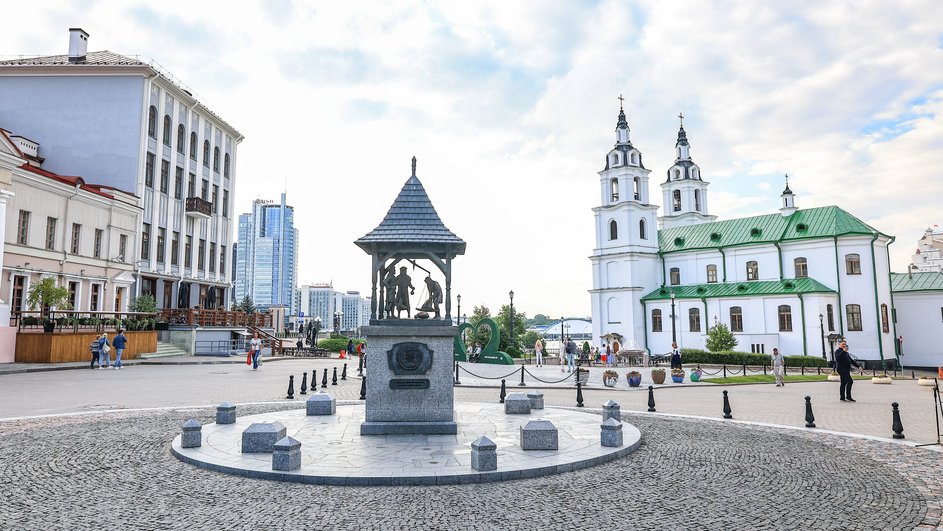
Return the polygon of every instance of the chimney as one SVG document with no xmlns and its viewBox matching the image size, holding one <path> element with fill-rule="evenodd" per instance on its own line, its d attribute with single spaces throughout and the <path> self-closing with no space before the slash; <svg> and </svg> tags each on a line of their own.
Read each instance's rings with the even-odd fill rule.
<svg viewBox="0 0 943 531">
<path fill-rule="evenodd" d="M 80 28 L 70 28 L 69 57 L 69 62 L 72 63 L 84 62 L 86 58 L 88 40 L 89 34 Z"/>
</svg>

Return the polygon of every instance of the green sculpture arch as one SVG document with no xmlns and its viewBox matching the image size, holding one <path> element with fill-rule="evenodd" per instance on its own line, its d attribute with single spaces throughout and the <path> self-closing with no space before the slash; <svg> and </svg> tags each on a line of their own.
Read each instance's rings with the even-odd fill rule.
<svg viewBox="0 0 943 531">
<path fill-rule="evenodd" d="M 468 361 L 466 352 L 466 348 L 462 340 L 462 335 L 466 330 L 470 330 L 474 334 L 480 326 L 487 326 L 490 330 L 490 338 L 487 344 L 483 347 L 479 360 L 480 363 L 484 363 L 510 365 L 514 364 L 513 358 L 509 354 L 498 350 L 500 342 L 500 337 L 497 325 L 491 318 L 484 318 L 475 325 L 468 323 L 464 323 L 459 326 L 458 331 L 454 338 L 454 357 L 455 361 Z"/>
</svg>

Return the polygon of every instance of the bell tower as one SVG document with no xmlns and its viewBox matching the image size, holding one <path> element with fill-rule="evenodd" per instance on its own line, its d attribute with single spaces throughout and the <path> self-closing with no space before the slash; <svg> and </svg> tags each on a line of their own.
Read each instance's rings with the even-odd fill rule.
<svg viewBox="0 0 943 531">
<path fill-rule="evenodd" d="M 667 180 L 661 184 L 663 195 L 664 215 L 659 218 L 660 228 L 670 228 L 714 221 L 716 217 L 708 214 L 707 189 L 709 183 L 703 180 L 699 166 L 690 157 L 690 146 L 683 125 L 683 114 L 678 114 L 681 121 L 675 148 L 676 152 L 676 159 L 667 172 Z"/>
</svg>

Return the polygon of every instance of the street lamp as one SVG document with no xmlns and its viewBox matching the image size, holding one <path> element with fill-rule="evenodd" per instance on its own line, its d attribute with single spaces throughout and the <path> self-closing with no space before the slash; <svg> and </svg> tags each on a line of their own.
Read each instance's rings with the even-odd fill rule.
<svg viewBox="0 0 943 531">
<path fill-rule="evenodd" d="M 462 321 L 466 323 L 468 322 L 467 319 L 467 314 L 463 314 L 462 317 Z"/>
<path fill-rule="evenodd" d="M 675 319 L 675 303 L 676 295 L 673 289 L 670 294 L 671 304 L 671 320 L 672 340 L 673 344 L 677 342 L 676 334 Z"/>
<path fill-rule="evenodd" d="M 509 291 L 510 307 L 510 316 L 509 339 L 509 346 L 514 345 L 514 315 L 513 300 L 514 294 L 513 290 Z"/>
<path fill-rule="evenodd" d="M 334 314 L 334 333 L 338 335 L 340 334 L 341 320 L 343 313 L 342 311 L 336 311 Z"/>
<path fill-rule="evenodd" d="M 819 316 L 820 322 L 820 332 L 821 336 L 822 354 L 823 360 L 827 360 L 826 351 L 825 341 L 824 326 L 824 317 L 820 312 Z"/>
<path fill-rule="evenodd" d="M 460 319 L 461 313 L 461 295 L 457 293 L 456 298 L 458 307 L 457 310 L 457 317 L 459 317 L 459 324 L 461 324 L 461 317 Z"/>
</svg>

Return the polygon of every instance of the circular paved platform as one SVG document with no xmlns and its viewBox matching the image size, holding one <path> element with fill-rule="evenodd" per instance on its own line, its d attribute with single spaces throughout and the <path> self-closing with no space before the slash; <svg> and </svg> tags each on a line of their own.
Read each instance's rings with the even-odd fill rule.
<svg viewBox="0 0 943 531">
<path fill-rule="evenodd" d="M 248 477 L 324 485 L 434 485 L 487 482 L 536 477 L 581 469 L 610 461 L 626 455 L 637 449 L 641 441 L 641 432 L 630 424 L 623 423 L 623 446 L 616 448 L 600 446 L 600 416 L 553 408 L 535 410 L 529 415 L 505 415 L 501 404 L 461 403 L 456 406 L 458 433 L 454 435 L 407 435 L 361 436 L 359 430 L 365 414 L 362 404 L 337 406 L 337 414 L 330 416 L 306 416 L 304 409 L 237 417 L 236 423 L 229 425 L 208 424 L 202 427 L 203 444 L 200 448 L 182 449 L 179 435 L 172 442 L 172 452 L 183 461 L 211 470 Z M 288 472 L 272 471 L 272 454 L 241 454 L 241 433 L 253 422 L 281 422 L 286 428 L 286 434 L 301 442 L 301 470 Z M 520 426 L 537 419 L 550 420 L 558 428 L 559 446 L 558 451 L 523 451 L 520 446 Z M 471 442 L 484 434 L 497 444 L 498 470 L 491 472 L 478 472 L 471 468 Z"/>
</svg>

